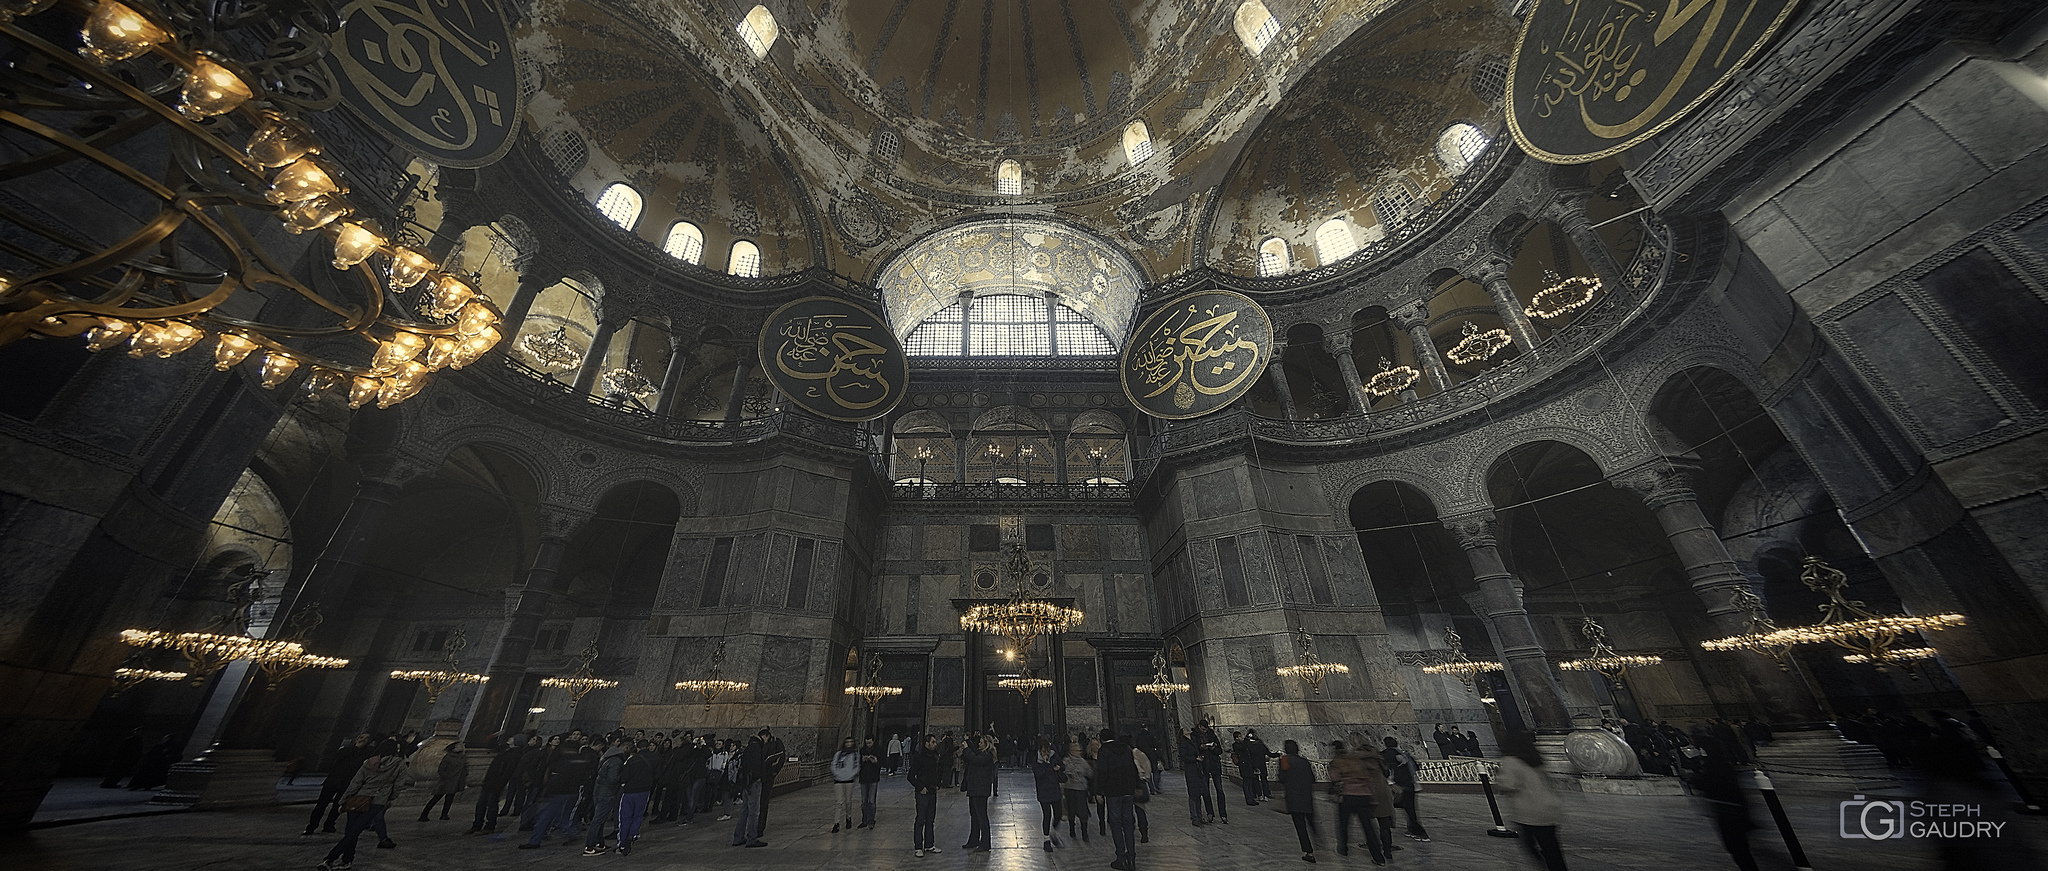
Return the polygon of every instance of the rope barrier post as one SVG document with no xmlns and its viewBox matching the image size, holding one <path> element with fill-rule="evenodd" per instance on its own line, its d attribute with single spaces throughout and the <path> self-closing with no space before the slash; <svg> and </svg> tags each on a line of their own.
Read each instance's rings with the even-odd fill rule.
<svg viewBox="0 0 2048 871">
<path fill-rule="evenodd" d="M 1493 827 L 1486 833 L 1490 836 L 1508 838 L 1518 837 L 1518 833 L 1506 827 L 1502 816 L 1488 775 L 1483 770 L 1478 776 L 1486 797 L 1493 820 Z"/>
<path fill-rule="evenodd" d="M 1757 786 L 1768 808 L 1785 843 L 1795 868 L 1805 871 L 1811 871 L 1812 867 L 1806 856 L 1794 830 L 1773 786 L 1764 771 L 1760 769 L 1753 772 Z"/>
<path fill-rule="evenodd" d="M 2008 759 L 1994 746 L 1986 747 L 1986 752 L 1995 762 L 2005 777 L 2007 782 L 2021 800 L 2019 809 L 2023 814 L 2044 814 L 2043 808 L 2031 794 L 2022 781 L 2016 775 Z"/>
</svg>

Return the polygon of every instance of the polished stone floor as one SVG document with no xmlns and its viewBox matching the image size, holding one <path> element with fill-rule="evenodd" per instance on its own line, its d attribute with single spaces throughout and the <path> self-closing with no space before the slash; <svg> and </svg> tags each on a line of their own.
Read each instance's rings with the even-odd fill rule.
<svg viewBox="0 0 2048 871">
<path fill-rule="evenodd" d="M 1114 858 L 1107 836 L 1045 852 L 1027 776 L 1005 771 L 993 810 L 994 851 L 975 855 L 956 849 L 967 835 L 966 800 L 956 792 L 942 795 L 938 823 L 940 854 L 919 859 L 910 856 L 911 799 L 900 777 L 884 781 L 878 829 L 830 834 L 833 790 L 812 788 L 778 797 L 772 803 L 767 849 L 729 848 L 730 823 L 651 827 L 632 856 L 583 857 L 579 848 L 556 846 L 534 851 L 516 851 L 513 839 L 465 837 L 466 821 L 418 823 L 412 806 L 391 814 L 395 850 L 373 850 L 374 836 L 365 836 L 356 867 L 365 871 L 444 871 L 448 869 L 676 867 L 751 869 L 1102 869 Z M 321 859 L 334 836 L 300 837 L 307 808 L 301 805 L 246 812 L 188 813 L 91 822 L 35 830 L 0 842 L 0 868 L 9 871 L 194 871 L 218 869 L 310 869 Z M 1570 867 L 1582 871 L 1613 869 L 1733 869 L 1693 798 L 1566 795 L 1570 818 L 1560 831 Z M 1151 842 L 1138 847 L 1139 866 L 1146 869 L 1303 868 L 1290 820 L 1271 804 L 1253 808 L 1234 801 L 1229 825 L 1190 827 L 1180 776 L 1167 774 L 1167 792 L 1149 803 Z M 2031 857 L 2048 854 L 2048 821 L 2020 816 L 1995 803 L 1982 805 L 1983 820 L 2005 823 L 1995 854 L 1965 864 L 1943 863 L 1929 842 L 1846 840 L 1838 835 L 1839 802 L 1850 796 L 1787 794 L 1788 809 L 1813 867 L 1825 871 L 1956 868 L 2026 869 L 2039 867 Z M 1424 793 L 1423 816 L 1434 842 L 1425 844 L 1402 838 L 1392 868 L 1533 869 L 1516 840 L 1488 837 L 1490 819 L 1483 796 Z M 1791 869 L 1785 848 L 1759 804 L 1753 843 L 1762 869 Z M 1319 865 L 1370 868 L 1362 847 L 1343 858 L 1334 854 L 1332 806 L 1319 810 Z"/>
</svg>

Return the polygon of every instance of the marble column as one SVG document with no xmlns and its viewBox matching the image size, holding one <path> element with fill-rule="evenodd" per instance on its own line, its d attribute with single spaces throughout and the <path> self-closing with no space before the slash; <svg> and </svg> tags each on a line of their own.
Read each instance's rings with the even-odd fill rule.
<svg viewBox="0 0 2048 871">
<path fill-rule="evenodd" d="M 1466 277 L 1481 284 L 1493 301 L 1507 331 L 1524 354 L 1533 359 L 1538 355 L 1538 342 L 1533 325 L 1507 279 L 1509 262 L 1499 258 L 1489 258 L 1465 269 Z"/>
<path fill-rule="evenodd" d="M 566 592 L 573 576 L 562 571 L 561 562 L 571 539 L 592 516 L 579 509 L 542 504 L 537 509 L 539 540 L 535 556 L 492 653 L 486 672 L 489 679 L 476 694 L 467 724 L 469 743 L 479 744 L 494 732 L 508 734 L 523 727 L 527 713 L 514 707 L 526 674 L 526 666 L 536 634 L 554 599 Z"/>
<path fill-rule="evenodd" d="M 756 363 L 753 349 L 741 349 L 735 361 L 734 377 L 729 394 L 724 418 L 727 423 L 735 423 L 740 420 L 744 410 L 744 403 L 751 373 Z"/>
<path fill-rule="evenodd" d="M 1275 343 L 1274 355 L 1269 362 L 1265 373 L 1273 385 L 1282 408 L 1283 419 L 1294 420 L 1298 418 L 1296 407 L 1284 370 L 1284 352 L 1286 346 L 1282 343 Z"/>
<path fill-rule="evenodd" d="M 560 280 L 559 276 L 533 267 L 520 278 L 514 297 L 504 312 L 503 322 L 506 326 L 506 334 L 516 336 L 537 297 L 544 289 Z"/>
<path fill-rule="evenodd" d="M 1587 191 L 1568 191 L 1561 194 L 1548 211 L 1547 216 L 1572 242 L 1605 285 L 1610 288 L 1628 287 L 1621 264 L 1617 263 L 1586 213 Z M 1566 264 L 1558 264 L 1560 273 L 1564 272 Z"/>
<path fill-rule="evenodd" d="M 1429 380 L 1436 388 L 1437 392 L 1447 391 L 1451 386 L 1449 374 L 1428 331 L 1429 308 L 1426 300 L 1419 299 L 1390 312 L 1390 316 L 1410 336 L 1415 358 Z"/>
<path fill-rule="evenodd" d="M 1325 334 L 1329 350 L 1335 359 L 1336 366 L 1344 382 L 1354 414 L 1362 416 L 1370 413 L 1371 397 L 1366 392 L 1352 351 L 1353 337 L 1348 331 Z"/>
<path fill-rule="evenodd" d="M 671 336 L 671 354 L 660 387 L 659 398 L 653 413 L 657 419 L 665 419 L 669 416 L 677 400 L 677 386 L 680 379 L 701 342 Z"/>
<path fill-rule="evenodd" d="M 320 602 L 332 607 L 345 602 L 366 558 L 369 545 L 406 483 L 427 470 L 418 465 L 399 457 L 381 456 L 374 458 L 355 458 L 363 473 L 355 493 L 339 522 L 303 580 L 282 593 L 277 613 L 288 614 L 306 602 Z"/>
<path fill-rule="evenodd" d="M 604 369 L 613 335 L 624 325 L 600 321 L 594 329 L 590 344 L 580 365 L 571 391 L 578 396 L 592 393 Z"/>
<path fill-rule="evenodd" d="M 1610 478 L 1612 485 L 1637 495 L 1653 513 L 1684 568 L 1691 587 L 1704 606 L 1715 638 L 1749 632 L 1747 614 L 1733 605 L 1737 591 L 1754 591 L 1755 582 L 1740 571 L 1701 507 L 1693 487 L 1696 468 L 1681 462 L 1662 460 Z M 1734 661 L 1774 725 L 1822 727 L 1827 719 L 1811 690 L 1798 676 L 1785 672 L 1759 653 L 1707 654 Z"/>
<path fill-rule="evenodd" d="M 1519 579 L 1507 571 L 1497 545 L 1498 521 L 1491 511 L 1446 518 L 1442 523 L 1464 550 L 1478 585 L 1480 607 L 1489 625 L 1520 708 L 1530 726 L 1540 733 L 1558 733 L 1570 730 L 1571 724 L 1562 690 L 1525 609 Z"/>
</svg>

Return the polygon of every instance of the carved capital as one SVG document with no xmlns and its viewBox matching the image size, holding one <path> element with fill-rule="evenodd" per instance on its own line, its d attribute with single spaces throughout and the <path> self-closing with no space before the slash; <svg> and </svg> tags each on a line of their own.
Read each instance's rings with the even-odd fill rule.
<svg viewBox="0 0 2048 871">
<path fill-rule="evenodd" d="M 1696 501 L 1698 497 L 1694 489 L 1698 468 L 1691 464 L 1666 461 L 1657 461 L 1610 477 L 1609 482 L 1619 488 L 1637 495 L 1648 507 L 1655 509 L 1679 502 Z"/>
<path fill-rule="evenodd" d="M 1481 258 L 1468 264 L 1460 270 L 1465 277 L 1483 285 L 1499 280 L 1506 280 L 1511 262 L 1502 256 L 1496 254 Z"/>
<path fill-rule="evenodd" d="M 582 528 L 593 516 L 592 512 L 583 508 L 545 504 L 537 505 L 535 517 L 539 538 L 546 539 L 567 540 Z"/>
<path fill-rule="evenodd" d="M 1493 512 L 1483 511 L 1441 519 L 1441 523 L 1463 549 L 1470 550 L 1497 546 L 1498 518 Z"/>
<path fill-rule="evenodd" d="M 1403 330 L 1412 330 L 1418 327 L 1426 326 L 1430 313 L 1427 299 L 1416 299 L 1389 312 L 1389 317 L 1395 321 Z"/>
<path fill-rule="evenodd" d="M 1343 356 L 1351 353 L 1354 338 L 1347 328 L 1326 333 L 1325 338 L 1326 347 L 1331 354 L 1338 356 Z"/>
<path fill-rule="evenodd" d="M 1585 211 L 1591 195 L 1590 189 L 1565 189 L 1557 192 L 1554 198 L 1548 203 L 1543 212 L 1543 217 L 1558 225 L 1569 233 L 1575 233 L 1591 229 L 1591 220 Z"/>
</svg>

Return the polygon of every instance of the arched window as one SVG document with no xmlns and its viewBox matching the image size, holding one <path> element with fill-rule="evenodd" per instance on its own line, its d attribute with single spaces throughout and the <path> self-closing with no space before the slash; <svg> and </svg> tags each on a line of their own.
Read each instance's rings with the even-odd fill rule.
<svg viewBox="0 0 2048 871">
<path fill-rule="evenodd" d="M 1262 277 L 1274 277 L 1284 274 L 1290 266 L 1288 246 L 1284 240 L 1273 236 L 1264 241 L 1259 248 L 1257 264 L 1257 274 Z"/>
<path fill-rule="evenodd" d="M 1348 256 L 1356 250 L 1356 240 L 1346 220 L 1341 217 L 1328 220 L 1318 228 L 1315 235 L 1315 242 L 1318 260 L 1321 265 L 1333 264 Z"/>
<path fill-rule="evenodd" d="M 751 278 L 759 278 L 761 271 L 761 259 L 758 247 L 750 241 L 742 240 L 735 242 L 731 249 L 727 273 L 737 276 Z"/>
<path fill-rule="evenodd" d="M 909 335 L 904 345 L 908 354 L 922 356 L 1103 356 L 1115 354 L 1115 348 L 1102 330 L 1074 309 L 1041 296 L 1005 293 L 980 296 L 967 303 L 954 303 L 922 321 Z"/>
<path fill-rule="evenodd" d="M 1370 204 L 1381 225 L 1391 232 L 1397 229 L 1421 211 L 1421 201 L 1414 189 L 1405 180 L 1395 179 L 1385 184 L 1372 195 Z"/>
<path fill-rule="evenodd" d="M 1008 196 L 1019 196 L 1022 192 L 1022 172 L 1021 165 L 1018 161 L 1011 159 L 1006 159 L 999 164 L 997 172 L 996 188 L 999 195 Z"/>
<path fill-rule="evenodd" d="M 1123 140 L 1125 153 L 1131 165 L 1136 166 L 1148 158 L 1153 154 L 1153 144 L 1146 126 L 1143 121 L 1133 121 L 1125 128 Z"/>
<path fill-rule="evenodd" d="M 606 217 L 627 230 L 633 229 L 643 207 L 643 201 L 641 195 L 631 187 L 623 183 L 614 183 L 605 189 L 597 202 L 597 209 Z"/>
<path fill-rule="evenodd" d="M 1450 175 L 1462 174 L 1489 147 L 1490 141 L 1483 131 L 1473 125 L 1461 122 L 1451 125 L 1439 137 L 1436 148 L 1438 158 Z"/>
<path fill-rule="evenodd" d="M 762 5 L 756 5 L 747 15 L 738 26 L 738 31 L 757 59 L 765 58 L 778 36 L 779 27 L 772 13 Z"/>
<path fill-rule="evenodd" d="M 1253 55 L 1258 55 L 1278 34 L 1281 25 L 1259 0 L 1248 0 L 1239 6 L 1235 14 L 1234 27 L 1242 42 Z"/>
<path fill-rule="evenodd" d="M 664 251 L 675 258 L 694 264 L 700 264 L 704 246 L 703 234 L 695 225 L 684 221 L 678 221 L 671 227 L 664 244 Z"/>
</svg>

